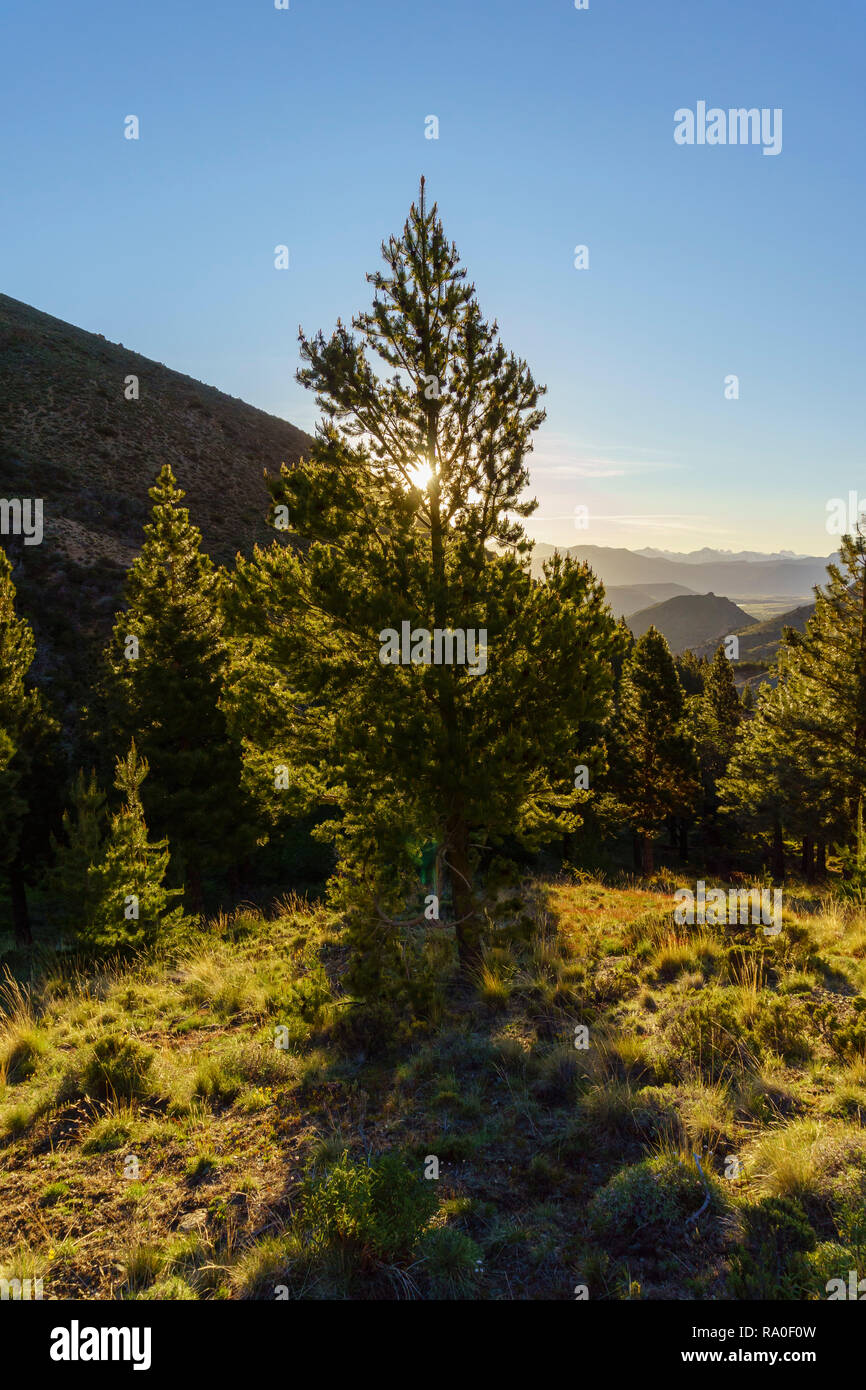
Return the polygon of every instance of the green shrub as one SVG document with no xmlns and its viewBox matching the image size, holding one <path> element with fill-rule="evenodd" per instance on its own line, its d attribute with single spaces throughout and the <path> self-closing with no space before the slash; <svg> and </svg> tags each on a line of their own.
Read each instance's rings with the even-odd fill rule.
<svg viewBox="0 0 866 1390">
<path fill-rule="evenodd" d="M 816 1246 L 816 1236 L 799 1201 L 789 1197 L 766 1197 L 754 1205 L 746 1206 L 742 1211 L 744 1237 L 742 1245 L 732 1253 L 730 1269 L 729 1286 L 733 1297 L 748 1300 L 782 1300 L 800 1297 L 806 1276 L 806 1267 L 802 1256 Z"/>
<path fill-rule="evenodd" d="M 755 1037 L 763 1048 L 772 1050 L 787 1059 L 805 1060 L 811 1055 L 812 1047 L 809 1037 L 810 1019 L 806 1006 L 797 997 L 772 995 L 760 998 L 758 1015 L 752 1026 Z"/>
<path fill-rule="evenodd" d="M 370 1162 L 354 1162 L 345 1150 L 339 1161 L 325 1174 L 308 1173 L 304 1205 L 304 1222 L 317 1244 L 340 1244 L 365 1259 L 376 1259 L 390 1262 L 410 1253 L 439 1204 L 432 1183 L 424 1182 L 399 1154 L 386 1154 Z"/>
<path fill-rule="evenodd" d="M 372 1002 L 352 1001 L 338 1011 L 331 1027 L 331 1035 L 336 1045 L 346 1054 L 361 1051 L 374 1055 L 385 1052 L 394 1044 L 397 1028 L 397 1017 L 394 1009 L 389 1002 Z"/>
<path fill-rule="evenodd" d="M 539 1069 L 539 1075 L 532 1085 L 532 1092 L 539 1099 L 554 1105 L 564 1105 L 575 1100 L 581 1083 L 583 1071 L 579 1055 L 572 1046 L 561 1046 L 555 1048 L 542 1059 Z"/>
<path fill-rule="evenodd" d="M 803 1270 L 802 1282 L 804 1286 L 803 1293 L 811 1298 L 826 1299 L 829 1292 L 827 1285 L 832 1278 L 842 1280 L 847 1294 L 849 1279 L 849 1272 L 853 1269 L 859 1271 L 859 1267 L 853 1250 L 833 1242 L 823 1242 L 812 1251 L 806 1253 L 802 1256 Z"/>
<path fill-rule="evenodd" d="M 637 1251 L 652 1252 L 660 1246 L 684 1239 L 686 1220 L 700 1209 L 706 1198 L 706 1191 L 697 1170 L 670 1154 L 663 1154 L 618 1171 L 593 1197 L 589 1204 L 588 1215 L 593 1232 L 614 1252 Z"/>
<path fill-rule="evenodd" d="M 663 1056 L 671 1067 L 683 1075 L 696 1067 L 708 1079 L 717 1079 L 727 1073 L 732 1065 L 746 1067 L 753 1061 L 738 1013 L 736 1000 L 723 990 L 707 990 L 696 1000 L 683 1008 L 669 1012 L 664 1020 L 663 1035 Z"/>
</svg>

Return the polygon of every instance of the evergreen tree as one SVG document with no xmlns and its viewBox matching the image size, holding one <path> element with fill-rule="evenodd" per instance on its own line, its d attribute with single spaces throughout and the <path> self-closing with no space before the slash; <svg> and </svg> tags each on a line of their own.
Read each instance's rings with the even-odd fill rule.
<svg viewBox="0 0 866 1390">
<path fill-rule="evenodd" d="M 744 831 L 769 832 L 772 838 L 771 853 L 771 870 L 777 881 L 785 877 L 784 830 L 795 792 L 790 752 L 781 733 L 784 721 L 784 688 L 778 684 L 760 686 L 753 718 L 742 721 L 728 766 L 718 785 L 719 807 Z"/>
<path fill-rule="evenodd" d="M 168 841 L 149 842 L 141 798 L 141 786 L 149 771 L 146 761 L 139 758 L 133 741 L 126 755 L 117 759 L 115 785 L 124 797 L 119 810 L 111 819 L 109 831 L 86 871 L 80 910 L 77 915 L 78 933 L 83 943 L 98 952 L 130 951 L 150 946 L 183 926 L 183 910 L 172 905 L 183 891 L 163 887 L 169 860 Z M 62 881 L 75 882 L 94 832 L 99 796 L 92 786 L 85 789 L 85 802 L 66 847 L 59 850 L 57 873 Z"/>
<path fill-rule="evenodd" d="M 696 656 L 692 651 L 687 650 L 674 658 L 678 676 L 685 695 L 690 696 L 703 694 L 704 687 L 708 672 L 708 664 L 705 658 Z"/>
<path fill-rule="evenodd" d="M 612 781 L 620 804 L 621 815 L 637 836 L 643 873 L 650 875 L 654 867 L 653 836 L 670 816 L 685 816 L 694 806 L 698 797 L 697 760 L 694 744 L 684 725 L 685 704 L 682 687 L 665 638 L 652 626 L 637 642 L 623 672 L 616 732 L 616 756 Z"/>
<path fill-rule="evenodd" d="M 165 465 L 150 493 L 154 505 L 142 550 L 130 568 L 125 584 L 126 611 L 118 614 L 109 651 L 108 714 L 112 732 L 121 747 L 134 737 L 152 771 L 144 791 L 144 812 L 155 833 L 169 840 L 174 881 L 185 881 L 193 909 L 202 910 L 202 872 L 232 868 L 251 840 L 240 788 L 241 766 L 240 747 L 229 735 L 222 705 L 228 661 L 218 577 L 211 559 L 200 550 L 201 532 L 192 524 L 170 468 Z"/>
<path fill-rule="evenodd" d="M 15 613 L 15 593 L 10 562 L 4 550 L 0 549 L 0 755 L 0 866 L 5 869 L 9 884 L 16 943 L 27 944 L 31 937 L 25 885 L 47 857 L 51 820 L 61 778 L 57 742 L 58 727 L 38 690 L 27 679 L 37 649 L 29 623 Z"/>
<path fill-rule="evenodd" d="M 790 750 L 821 792 L 827 817 L 836 820 L 836 830 L 851 846 L 855 842 L 859 803 L 866 792 L 866 537 L 859 531 L 842 538 L 839 564 L 829 564 L 827 583 L 815 590 L 815 609 L 802 635 L 787 628 L 783 647 L 786 697 L 785 721 Z"/>
<path fill-rule="evenodd" d="M 580 727 L 605 717 L 618 641 L 601 589 L 588 569 L 558 555 L 546 566 L 544 583 L 533 582 L 528 571 L 529 544 L 520 522 L 536 505 L 523 499 L 532 433 L 543 419 L 539 389 L 525 363 L 507 353 L 481 311 L 434 208 L 426 209 L 423 184 L 401 235 L 383 246 L 385 269 L 367 277 L 376 289 L 373 308 L 352 320 L 358 337 L 340 322 L 331 337 L 301 338 L 302 383 L 314 390 L 324 417 L 308 458 L 272 481 L 276 505 L 303 542 L 299 553 L 276 544 L 237 568 L 237 621 L 250 640 L 249 659 L 273 676 L 237 682 L 237 693 L 272 686 L 282 692 L 272 738 L 258 749 L 263 782 L 272 788 L 274 765 L 290 767 L 287 795 L 297 806 L 318 802 L 334 809 L 326 830 L 341 849 L 340 888 L 378 908 L 378 919 L 391 920 L 419 880 L 413 853 L 433 841 L 450 882 L 459 952 L 464 965 L 478 958 L 480 927 L 478 859 L 512 833 L 531 845 L 575 829 L 586 790 L 576 767 L 599 770 L 604 750 L 580 747 Z M 437 631 L 486 632 L 485 664 L 434 663 L 426 645 Z M 405 621 L 414 655 L 408 664 L 386 660 Z M 249 730 L 267 723 L 241 700 L 236 718 Z"/>
<path fill-rule="evenodd" d="M 89 779 L 79 770 L 72 789 L 71 806 L 64 811 L 62 818 L 62 838 L 51 837 L 55 860 L 50 882 L 57 895 L 59 917 L 66 927 L 81 921 L 89 921 L 96 908 L 92 867 L 99 862 L 104 846 L 107 813 L 105 794 L 98 785 L 95 771 L 91 771 Z"/>
<path fill-rule="evenodd" d="M 858 809 L 866 786 L 866 543 L 860 532 L 842 539 L 840 565 L 829 564 L 827 585 L 817 588 L 815 610 L 802 634 L 786 628 L 777 663 L 774 690 L 762 690 L 753 718 L 747 724 L 723 785 L 722 797 L 728 814 L 741 824 L 773 829 L 773 870 L 780 877 L 784 869 L 784 831 L 802 839 L 802 866 L 807 879 L 823 869 L 825 845 L 835 840 L 851 846 L 856 841 Z"/>
<path fill-rule="evenodd" d="M 701 701 L 699 722 L 700 730 L 700 758 L 710 809 L 715 810 L 717 782 L 724 772 L 732 754 L 742 716 L 742 711 L 734 679 L 732 664 L 720 645 L 707 669 Z"/>
</svg>

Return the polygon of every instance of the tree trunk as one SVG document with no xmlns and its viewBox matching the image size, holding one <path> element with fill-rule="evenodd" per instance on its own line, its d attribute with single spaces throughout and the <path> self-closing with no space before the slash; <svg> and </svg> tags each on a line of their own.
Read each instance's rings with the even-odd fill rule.
<svg viewBox="0 0 866 1390">
<path fill-rule="evenodd" d="M 229 868 L 227 886 L 232 903 L 236 904 L 240 897 L 241 889 L 241 875 L 239 863 L 233 863 Z"/>
<path fill-rule="evenodd" d="M 826 874 L 826 844 L 823 839 L 819 839 L 816 843 L 816 873 L 818 877 L 823 878 Z"/>
<path fill-rule="evenodd" d="M 32 944 L 32 935 L 23 869 L 20 858 L 16 858 L 9 867 L 8 876 L 15 943 L 20 947 Z"/>
<path fill-rule="evenodd" d="M 811 836 L 804 836 L 802 842 L 801 864 L 803 874 L 807 881 L 811 882 L 814 877 L 814 862 L 813 858 L 814 846 Z"/>
<path fill-rule="evenodd" d="M 774 822 L 773 833 L 773 842 L 771 858 L 771 871 L 775 879 L 783 881 L 785 876 L 784 843 L 781 822 L 777 817 Z"/>
<path fill-rule="evenodd" d="M 640 873 L 642 867 L 641 844 L 641 840 L 637 831 L 632 831 L 632 838 L 633 865 L 635 873 Z"/>
<path fill-rule="evenodd" d="M 651 876 L 654 871 L 654 857 L 652 837 L 644 833 L 641 838 L 641 865 L 642 873 L 647 877 Z"/>
<path fill-rule="evenodd" d="M 191 910 L 195 915 L 202 916 L 204 909 L 203 891 L 201 871 L 199 865 L 194 863 L 188 863 L 186 874 L 186 891 Z"/>
<path fill-rule="evenodd" d="M 689 856 L 688 835 L 688 823 L 683 817 L 679 822 L 679 859 L 684 862 L 688 861 Z"/>
<path fill-rule="evenodd" d="M 472 880 L 472 871 L 469 854 L 468 830 L 462 816 L 454 815 L 448 828 L 447 839 L 447 858 L 451 883 L 455 928 L 459 962 L 462 970 L 467 971 L 477 966 L 481 959 L 480 938 L 480 919 L 475 902 Z"/>
</svg>

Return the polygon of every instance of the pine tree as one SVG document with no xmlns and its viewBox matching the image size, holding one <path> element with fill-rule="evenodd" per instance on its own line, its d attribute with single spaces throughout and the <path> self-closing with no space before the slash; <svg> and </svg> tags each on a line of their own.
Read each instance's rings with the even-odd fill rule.
<svg viewBox="0 0 866 1390">
<path fill-rule="evenodd" d="M 774 872 L 780 877 L 784 870 L 784 833 L 796 834 L 802 841 L 802 867 L 807 878 L 823 868 L 825 844 L 835 841 L 851 846 L 856 839 L 858 810 L 866 785 L 866 542 L 860 532 L 842 539 L 840 565 L 829 564 L 827 585 L 817 588 L 815 610 L 802 634 L 786 628 L 777 661 L 774 690 L 761 692 L 754 715 L 746 725 L 722 787 L 722 799 L 729 817 L 746 826 L 772 828 Z"/>
<path fill-rule="evenodd" d="M 642 871 L 649 876 L 654 868 L 653 836 L 670 816 L 683 816 L 693 808 L 698 797 L 697 760 L 694 744 L 684 725 L 685 701 L 676 668 L 664 636 L 651 626 L 635 645 L 623 673 L 616 730 L 616 755 L 612 777 L 624 821 L 632 827 L 639 841 Z"/>
<path fill-rule="evenodd" d="M 165 465 L 150 493 L 154 505 L 142 550 L 130 568 L 125 585 L 126 610 L 118 615 L 109 652 L 108 716 L 119 747 L 134 737 L 152 771 L 144 791 L 144 812 L 155 833 L 169 840 L 174 881 L 185 880 L 193 909 L 202 909 L 202 872 L 232 868 L 251 840 L 240 789 L 241 763 L 239 744 L 229 736 L 221 703 L 229 663 L 217 574 L 210 558 L 200 550 L 201 532 L 192 524 L 170 468 Z"/>
<path fill-rule="evenodd" d="M 781 732 L 784 724 L 784 686 L 764 684 L 759 690 L 753 717 L 742 722 L 727 768 L 718 785 L 719 808 L 743 831 L 769 832 L 772 837 L 771 867 L 774 877 L 780 881 L 785 877 L 784 832 L 796 790 L 789 749 Z"/>
<path fill-rule="evenodd" d="M 675 664 L 682 688 L 686 696 L 702 695 L 707 677 L 708 671 L 708 664 L 705 658 L 696 656 L 692 651 L 687 650 L 674 658 Z"/>
<path fill-rule="evenodd" d="M 352 320 L 358 337 L 340 322 L 331 338 L 301 336 L 302 382 L 315 393 L 324 417 L 308 458 L 272 481 L 275 504 L 303 542 L 299 552 L 275 544 L 236 571 L 238 624 L 250 635 L 250 662 L 273 674 L 236 689 L 280 689 L 273 740 L 257 750 L 264 782 L 275 763 L 288 766 L 292 803 L 335 807 L 326 830 L 340 846 L 340 883 L 390 918 L 418 882 L 413 850 L 433 840 L 451 882 L 458 947 L 464 966 L 478 957 L 480 927 L 478 860 L 513 831 L 530 844 L 576 828 L 584 791 L 574 767 L 599 768 L 600 749 L 580 747 L 579 729 L 605 716 L 618 644 L 601 589 L 587 568 L 556 556 L 539 584 L 528 575 L 529 544 L 520 522 L 536 505 L 523 499 L 532 434 L 544 417 L 530 369 L 500 345 L 496 323 L 485 323 L 454 246 L 447 243 L 436 208 L 426 209 L 423 184 L 401 235 L 382 246 L 386 270 L 367 276 L 375 288 L 374 308 Z M 486 632 L 486 667 L 431 662 L 424 642 L 437 631 Z M 407 621 L 415 657 L 408 665 L 379 659 Z M 265 723 L 253 708 L 240 708 L 239 721 L 250 730 Z"/>
<path fill-rule="evenodd" d="M 842 538 L 839 564 L 829 564 L 827 583 L 816 589 L 815 609 L 802 635 L 787 628 L 783 649 L 787 706 L 784 716 L 791 749 L 810 778 L 823 789 L 823 800 L 832 802 L 836 832 L 852 846 L 856 837 L 858 807 L 866 789 L 866 537 L 860 531 Z"/>
<path fill-rule="evenodd" d="M 98 785 L 95 771 L 91 771 L 89 780 L 80 769 L 72 787 L 71 804 L 62 815 L 62 838 L 51 837 L 55 860 L 50 880 L 58 898 L 58 910 L 61 921 L 68 927 L 80 921 L 88 922 L 96 909 L 92 867 L 98 863 L 103 852 L 107 815 L 105 794 Z"/>
<path fill-rule="evenodd" d="M 732 754 L 742 716 L 742 710 L 737 692 L 731 663 L 720 645 L 706 673 L 700 711 L 700 759 L 711 810 L 715 809 L 716 785 L 726 768 Z"/>
<path fill-rule="evenodd" d="M 0 746 L 0 863 L 8 877 L 16 943 L 25 945 L 31 937 L 25 884 L 47 856 L 51 820 L 61 778 L 57 741 L 58 726 L 47 709 L 41 694 L 27 679 L 37 649 L 29 623 L 15 613 L 15 593 L 10 562 L 4 550 L 0 549 Z"/>
<path fill-rule="evenodd" d="M 87 871 L 82 908 L 78 916 L 80 940 L 87 946 L 99 952 L 131 951 L 150 946 L 184 926 L 183 911 L 172 903 L 182 896 L 182 890 L 163 887 L 169 860 L 168 841 L 149 842 L 140 789 L 148 773 L 147 761 L 139 758 L 133 741 L 125 756 L 117 758 L 115 786 L 124 796 L 119 811 L 112 817 L 109 831 Z M 67 852 L 76 871 L 81 862 L 84 835 L 70 841 Z M 63 873 L 63 851 L 58 872 Z M 85 834 L 89 836 L 92 828 L 88 825 Z"/>
</svg>

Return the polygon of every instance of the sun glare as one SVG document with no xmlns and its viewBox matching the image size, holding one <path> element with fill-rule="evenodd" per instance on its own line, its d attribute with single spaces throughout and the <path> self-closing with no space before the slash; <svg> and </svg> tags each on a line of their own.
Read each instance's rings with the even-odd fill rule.
<svg viewBox="0 0 866 1390">
<path fill-rule="evenodd" d="M 432 469 L 426 460 L 421 460 L 415 466 L 408 469 L 408 473 L 411 484 L 422 491 L 426 490 L 432 478 Z"/>
</svg>

